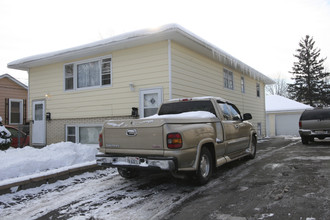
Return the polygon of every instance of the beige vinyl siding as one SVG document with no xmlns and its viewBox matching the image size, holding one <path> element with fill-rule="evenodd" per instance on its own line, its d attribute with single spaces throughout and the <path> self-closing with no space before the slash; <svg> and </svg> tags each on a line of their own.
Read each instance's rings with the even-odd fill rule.
<svg viewBox="0 0 330 220">
<path fill-rule="evenodd" d="M 226 67 L 219 63 L 178 44 L 173 41 L 171 49 L 172 75 L 172 97 L 175 98 L 187 97 L 206 96 L 219 96 L 232 102 L 235 103 L 242 113 L 251 113 L 253 117 L 252 121 L 255 127 L 257 127 L 257 123 L 262 123 L 262 131 L 264 135 L 266 130 L 265 115 L 265 102 L 264 85 L 262 82 L 258 82 L 260 85 L 260 97 L 257 97 L 256 90 L 256 80 L 235 70 Z M 224 78 L 223 67 L 233 72 L 234 80 L 234 90 L 230 89 L 224 87 Z M 241 77 L 244 76 L 245 88 L 245 93 L 241 93 Z"/>
<path fill-rule="evenodd" d="M 46 99 L 46 112 L 51 112 L 53 119 L 68 119 L 79 118 L 102 117 L 124 116 L 131 115 L 131 107 L 139 107 L 139 90 L 142 89 L 160 87 L 163 89 L 164 99 L 168 99 L 168 64 L 167 41 L 164 41 L 156 43 L 142 46 L 113 52 L 106 54 L 101 54 L 93 58 L 109 55 L 112 55 L 112 86 L 79 89 L 74 91 L 64 91 L 64 78 L 63 67 L 65 63 L 69 63 L 74 61 L 69 61 L 30 69 L 29 73 L 31 89 L 30 94 L 30 100 L 42 99 Z M 130 91 L 129 84 L 134 83 L 134 92 Z M 49 98 L 44 98 L 47 93 Z M 74 60 L 77 61 L 86 59 Z M 85 58 L 90 59 L 91 57 Z"/>
</svg>

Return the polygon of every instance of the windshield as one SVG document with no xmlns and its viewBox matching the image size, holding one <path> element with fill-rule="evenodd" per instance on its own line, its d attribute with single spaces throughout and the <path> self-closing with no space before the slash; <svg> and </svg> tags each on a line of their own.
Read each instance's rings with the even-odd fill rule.
<svg viewBox="0 0 330 220">
<path fill-rule="evenodd" d="M 158 115 L 177 114 L 194 111 L 206 111 L 216 115 L 215 110 L 211 101 L 181 101 L 183 102 L 167 103 L 162 105 L 159 111 Z"/>
</svg>

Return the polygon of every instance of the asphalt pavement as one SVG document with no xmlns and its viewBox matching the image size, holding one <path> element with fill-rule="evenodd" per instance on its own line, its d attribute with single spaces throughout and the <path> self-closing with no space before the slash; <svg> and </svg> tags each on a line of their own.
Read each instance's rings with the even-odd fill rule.
<svg viewBox="0 0 330 220">
<path fill-rule="evenodd" d="M 302 145 L 301 141 L 297 140 L 287 140 L 278 138 L 276 139 L 270 139 L 258 144 L 258 151 L 257 156 L 254 160 L 246 161 L 243 160 L 230 163 L 218 168 L 214 178 L 219 182 L 220 183 L 209 188 L 205 191 L 191 198 L 180 206 L 172 210 L 172 214 L 165 218 L 173 220 L 192 219 L 244 220 L 257 219 L 282 219 L 309 220 L 326 220 L 330 219 L 330 140 L 316 141 L 308 145 Z M 228 179 L 228 175 L 222 177 L 222 174 L 232 174 Z"/>
</svg>

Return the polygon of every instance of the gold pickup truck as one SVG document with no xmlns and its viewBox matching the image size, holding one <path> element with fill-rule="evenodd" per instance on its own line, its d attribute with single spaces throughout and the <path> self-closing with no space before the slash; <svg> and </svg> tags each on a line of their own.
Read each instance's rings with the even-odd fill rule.
<svg viewBox="0 0 330 220">
<path fill-rule="evenodd" d="M 230 102 L 221 98 L 213 97 L 199 97 L 201 98 L 182 99 L 172 100 L 161 105 L 156 115 L 145 118 L 138 119 L 110 120 L 105 122 L 99 138 L 100 152 L 97 156 L 97 165 L 104 166 L 117 167 L 120 175 L 126 178 L 132 178 L 138 175 L 139 169 L 156 169 L 164 171 L 169 171 L 176 177 L 189 174 L 193 176 L 197 183 L 202 185 L 208 182 L 215 168 L 226 163 L 246 156 L 251 158 L 255 158 L 257 139 L 256 132 L 251 123 L 246 120 L 252 119 L 251 114 L 245 113 L 242 117 L 240 112 L 236 106 Z"/>
</svg>

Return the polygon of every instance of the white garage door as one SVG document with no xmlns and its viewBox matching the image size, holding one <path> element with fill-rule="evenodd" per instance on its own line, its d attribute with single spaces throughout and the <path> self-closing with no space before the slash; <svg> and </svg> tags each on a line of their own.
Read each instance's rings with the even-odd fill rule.
<svg viewBox="0 0 330 220">
<path fill-rule="evenodd" d="M 275 120 L 275 131 L 277 136 L 280 135 L 292 135 L 299 136 L 299 131 L 298 133 L 299 127 L 299 119 L 301 114 L 288 114 L 286 115 L 276 115 Z"/>
</svg>

